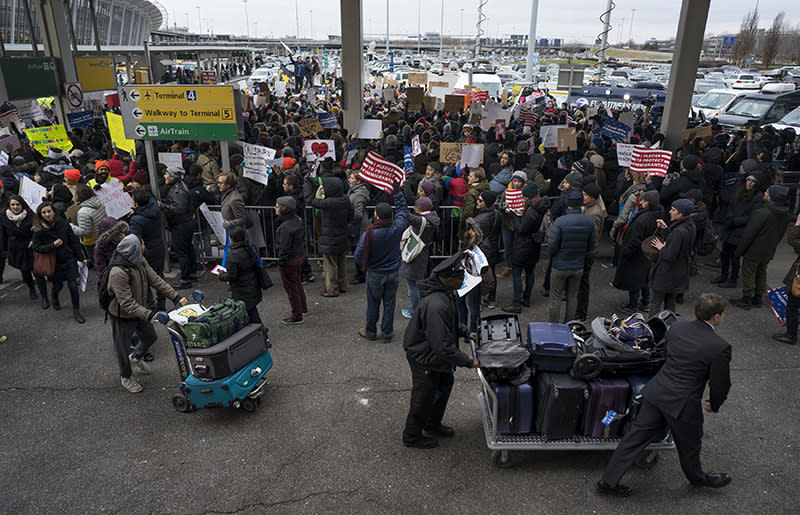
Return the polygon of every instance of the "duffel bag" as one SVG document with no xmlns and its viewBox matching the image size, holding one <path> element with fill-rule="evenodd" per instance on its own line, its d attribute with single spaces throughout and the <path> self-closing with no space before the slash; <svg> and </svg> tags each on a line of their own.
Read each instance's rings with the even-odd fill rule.
<svg viewBox="0 0 800 515">
<path fill-rule="evenodd" d="M 246 310 L 245 302 L 228 299 L 224 299 L 210 307 L 206 312 L 199 316 L 191 318 L 182 328 L 186 338 L 185 345 L 189 347 L 210 347 L 227 338 L 247 325 L 249 321 Z"/>
</svg>

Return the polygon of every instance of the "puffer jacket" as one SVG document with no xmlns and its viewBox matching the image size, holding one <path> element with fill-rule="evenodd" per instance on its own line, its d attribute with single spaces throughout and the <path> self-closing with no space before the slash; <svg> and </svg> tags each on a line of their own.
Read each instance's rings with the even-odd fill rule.
<svg viewBox="0 0 800 515">
<path fill-rule="evenodd" d="M 484 210 L 476 214 L 473 218 L 480 228 L 483 236 L 478 245 L 481 250 L 485 255 L 490 266 L 496 265 L 500 259 L 499 252 L 502 230 L 502 216 L 500 212 L 492 208 L 493 209 Z"/>
<path fill-rule="evenodd" d="M 23 219 L 16 222 L 9 219 L 7 215 L 7 209 L 3 209 L 0 213 L 0 248 L 7 254 L 7 261 L 9 265 L 22 271 L 28 271 L 32 270 L 33 264 L 33 254 L 32 250 L 29 246 L 32 236 L 33 215 L 29 212 Z"/>
<path fill-rule="evenodd" d="M 161 232 L 161 213 L 155 200 L 151 198 L 146 205 L 139 206 L 134 208 L 134 211 L 130 218 L 130 229 L 131 233 L 138 235 L 142 240 L 145 246 L 145 257 L 151 262 L 160 260 L 165 256 L 166 251 Z"/>
<path fill-rule="evenodd" d="M 218 176 L 220 175 L 220 167 L 216 160 L 205 154 L 199 154 L 197 158 L 196 164 L 202 168 L 201 178 L 203 185 L 207 188 L 211 188 L 213 189 L 217 187 L 216 181 Z"/>
<path fill-rule="evenodd" d="M 548 239 L 548 248 L 551 258 L 552 268 L 559 270 L 582 270 L 584 266 L 585 256 L 591 252 L 595 244 L 595 225 L 591 218 L 583 214 L 576 208 L 567 208 L 566 213 L 553 222 Z"/>
<path fill-rule="evenodd" d="M 77 225 L 71 223 L 71 228 L 77 237 L 81 238 L 81 243 L 85 246 L 94 246 L 98 233 L 98 226 L 100 222 L 106 215 L 105 207 L 102 202 L 97 196 L 94 196 L 80 203 L 80 207 L 77 214 Z"/>
<path fill-rule="evenodd" d="M 114 252 L 109 263 L 111 270 L 108 277 L 108 290 L 112 297 L 108 310 L 111 315 L 123 319 L 136 319 L 149 320 L 153 313 L 147 306 L 149 291 L 151 287 L 176 303 L 182 298 L 168 283 L 159 277 L 145 261 L 138 267 L 134 265 L 126 258 L 118 252 Z"/>
<path fill-rule="evenodd" d="M 730 196 L 729 194 L 729 201 L 726 218 L 721 228 L 721 241 L 730 245 L 738 245 L 741 240 L 748 222 L 753 212 L 762 207 L 763 201 L 763 193 L 756 188 L 750 190 L 746 190 L 745 181 L 741 180 L 736 183 Z"/>
<path fill-rule="evenodd" d="M 489 183 L 490 188 L 492 192 L 500 193 L 504 192 L 511 180 L 512 179 L 513 171 L 511 168 L 507 167 L 499 171 L 495 176 Z"/>
<path fill-rule="evenodd" d="M 94 250 L 94 270 L 100 278 L 106 269 L 118 242 L 126 235 L 130 233 L 130 228 L 128 223 L 124 221 L 118 221 L 112 217 L 106 217 L 102 219 L 98 227 L 98 236 Z"/>
<path fill-rule="evenodd" d="M 322 178 L 322 184 L 325 194 L 325 199 L 314 198 L 311 202 L 312 206 L 322 211 L 319 250 L 321 254 L 335 255 L 345 253 L 348 249 L 348 222 L 353 218 L 349 199 L 345 196 L 343 182 L 335 177 L 327 176 Z"/>
<path fill-rule="evenodd" d="M 356 243 L 359 236 L 365 231 L 369 224 L 369 218 L 366 212 L 366 208 L 369 202 L 370 194 L 366 184 L 358 184 L 349 190 L 348 197 L 353 209 L 353 219 L 350 223 L 350 235 Z"/>
</svg>

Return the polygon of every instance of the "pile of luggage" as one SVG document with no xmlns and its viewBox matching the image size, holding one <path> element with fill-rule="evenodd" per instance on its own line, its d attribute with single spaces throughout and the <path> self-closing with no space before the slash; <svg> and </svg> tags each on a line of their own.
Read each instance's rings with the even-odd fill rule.
<svg viewBox="0 0 800 515">
<path fill-rule="evenodd" d="M 668 310 L 646 320 L 640 315 L 621 319 L 596 319 L 589 330 L 579 324 L 572 325 L 538 322 L 528 323 L 526 339 L 522 337 L 518 315 L 501 315 L 482 318 L 476 355 L 481 362 L 481 370 L 497 398 L 497 431 L 501 433 L 522 434 L 538 433 L 547 440 L 571 439 L 578 434 L 601 439 L 619 438 L 629 428 L 641 402 L 641 390 L 664 362 L 663 342 L 668 326 L 678 318 Z"/>
</svg>

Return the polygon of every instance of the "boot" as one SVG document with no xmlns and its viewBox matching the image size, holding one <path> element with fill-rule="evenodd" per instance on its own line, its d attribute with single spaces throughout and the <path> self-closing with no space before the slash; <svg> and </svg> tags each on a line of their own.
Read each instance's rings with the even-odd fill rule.
<svg viewBox="0 0 800 515">
<path fill-rule="evenodd" d="M 41 298 L 41 305 L 42 309 L 46 310 L 47 309 L 50 307 L 50 303 L 46 295 L 42 295 Z"/>
<path fill-rule="evenodd" d="M 737 287 L 738 279 L 737 277 L 732 277 L 723 282 L 719 283 L 719 287 L 724 288 L 735 288 Z"/>
<path fill-rule="evenodd" d="M 37 298 L 37 294 L 36 290 L 34 286 L 29 286 L 29 296 L 31 300 L 36 300 Z"/>
<path fill-rule="evenodd" d="M 514 301 L 513 300 L 512 305 L 506 306 L 502 308 L 502 311 L 509 313 L 517 313 L 517 314 L 521 313 L 521 305 L 520 301 Z"/>
<path fill-rule="evenodd" d="M 60 305 L 59 300 L 57 296 L 53 295 L 52 300 L 52 305 L 54 310 L 60 310 Z"/>
<path fill-rule="evenodd" d="M 731 299 L 732 304 L 736 307 L 746 310 L 749 310 L 753 308 L 752 301 L 752 296 L 747 296 L 743 295 L 740 299 Z"/>
<path fill-rule="evenodd" d="M 531 304 L 530 297 L 523 297 L 521 301 L 521 305 L 524 307 L 528 308 Z"/>
<path fill-rule="evenodd" d="M 85 319 L 84 318 L 78 309 L 73 309 L 73 314 L 74 318 L 77 323 L 81 324 L 85 323 Z"/>
<path fill-rule="evenodd" d="M 712 281 L 709 281 L 713 284 L 719 284 L 727 281 L 728 277 L 725 275 L 720 275 L 710 280 Z"/>
<path fill-rule="evenodd" d="M 752 306 L 756 308 L 759 308 L 763 306 L 763 299 L 762 295 L 754 295 L 752 298 Z"/>
</svg>

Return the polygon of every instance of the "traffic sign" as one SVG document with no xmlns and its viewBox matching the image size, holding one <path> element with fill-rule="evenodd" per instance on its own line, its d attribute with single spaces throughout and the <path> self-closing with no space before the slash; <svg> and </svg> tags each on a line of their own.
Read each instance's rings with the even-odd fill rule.
<svg viewBox="0 0 800 515">
<path fill-rule="evenodd" d="M 127 137 L 138 139 L 222 140 L 237 140 L 237 119 L 232 86 L 191 85 L 186 86 L 136 85 L 121 87 L 119 91 L 121 111 Z"/>
<path fill-rule="evenodd" d="M 80 83 L 69 83 L 65 85 L 66 97 L 71 108 L 76 109 L 82 107 L 84 98 Z"/>
</svg>

